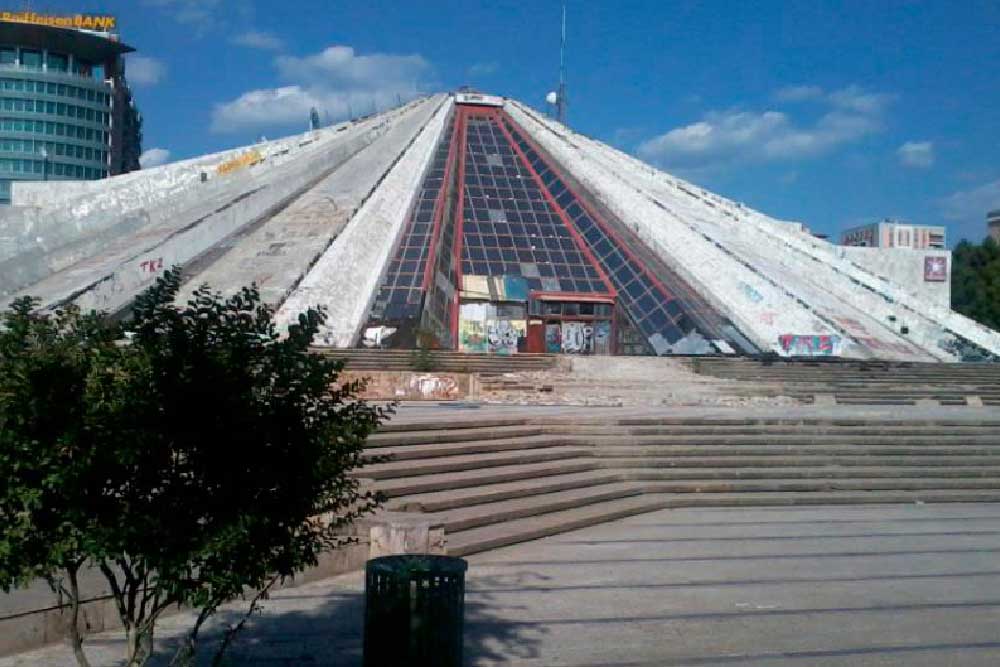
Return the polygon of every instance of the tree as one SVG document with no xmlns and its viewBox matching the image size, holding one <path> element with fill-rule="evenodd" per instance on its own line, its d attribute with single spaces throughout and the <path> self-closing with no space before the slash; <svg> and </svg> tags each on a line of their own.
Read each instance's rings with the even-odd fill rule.
<svg viewBox="0 0 1000 667">
<path fill-rule="evenodd" d="M 191 605 L 199 614 L 174 660 L 177 665 L 193 661 L 200 630 L 221 604 L 255 590 L 251 611 L 274 584 L 317 562 L 321 551 L 344 544 L 345 525 L 375 508 L 380 498 L 363 490 L 349 473 L 362 465 L 364 440 L 392 411 L 356 400 L 360 383 L 335 384 L 343 363 L 308 353 L 308 346 L 324 320 L 323 312 L 308 309 L 282 339 L 273 324 L 273 313 L 252 286 L 225 300 L 202 285 L 185 307 L 173 306 L 180 284 L 179 272 L 171 270 L 135 302 L 132 320 L 123 325 L 68 309 L 50 317 L 32 314 L 32 301 L 20 300 L 7 315 L 0 341 L 0 585 L 6 590 L 42 575 L 67 597 L 71 612 L 69 635 L 79 665 L 87 665 L 77 621 L 81 599 L 78 578 L 83 566 L 97 568 L 108 582 L 127 636 L 127 664 L 143 665 L 150 656 L 156 622 L 170 606 Z M 242 622 L 225 635 L 214 660 L 216 664 Z"/>
<path fill-rule="evenodd" d="M 952 307 L 957 311 L 991 328 L 1000 330 L 1000 246 L 991 238 L 987 238 L 980 246 L 963 239 L 955 248 L 953 254 L 952 289 Z"/>
</svg>

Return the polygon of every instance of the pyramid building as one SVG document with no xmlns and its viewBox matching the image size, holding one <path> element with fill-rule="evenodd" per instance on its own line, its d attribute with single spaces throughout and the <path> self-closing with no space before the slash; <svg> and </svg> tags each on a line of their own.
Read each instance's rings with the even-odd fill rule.
<svg viewBox="0 0 1000 667">
<path fill-rule="evenodd" d="M 284 326 L 308 306 L 325 306 L 329 317 L 317 345 L 411 347 L 426 344 L 473 353 L 514 354 L 536 352 L 616 355 L 761 354 L 936 361 L 991 358 L 1000 353 L 1000 335 L 952 311 L 944 301 L 811 234 L 801 224 L 777 220 L 655 169 L 622 152 L 577 133 L 514 100 L 477 93 L 436 94 L 385 112 L 323 129 L 67 189 L 51 183 L 32 183 L 14 191 L 14 206 L 0 213 L 0 299 L 33 294 L 49 309 L 72 301 L 84 307 L 121 311 L 169 265 L 184 267 L 185 295 L 204 281 L 226 294 L 254 281 Z M 932 283 L 951 259 L 946 251 L 922 258 L 933 270 Z"/>
</svg>

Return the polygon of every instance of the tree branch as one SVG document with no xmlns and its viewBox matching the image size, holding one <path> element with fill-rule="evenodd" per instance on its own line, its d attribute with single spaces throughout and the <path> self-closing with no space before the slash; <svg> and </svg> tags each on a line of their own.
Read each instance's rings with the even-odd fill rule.
<svg viewBox="0 0 1000 667">
<path fill-rule="evenodd" d="M 106 561 L 102 560 L 99 563 L 99 568 L 108 582 L 113 595 L 123 628 L 128 632 L 131 626 L 131 617 L 126 606 L 124 595 L 116 576 Z"/>
<path fill-rule="evenodd" d="M 224 633 L 223 638 L 212 660 L 211 667 L 220 667 L 224 654 L 254 612 L 259 610 L 261 601 L 267 598 L 271 589 L 278 581 L 282 575 L 276 575 L 254 596 L 246 613 L 237 625 L 228 627 Z"/>
</svg>

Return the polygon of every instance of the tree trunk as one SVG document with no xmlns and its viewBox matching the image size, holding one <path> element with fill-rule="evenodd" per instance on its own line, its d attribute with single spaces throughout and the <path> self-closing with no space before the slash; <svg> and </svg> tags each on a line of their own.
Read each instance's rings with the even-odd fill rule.
<svg viewBox="0 0 1000 667">
<path fill-rule="evenodd" d="M 90 664 L 82 648 L 83 639 L 79 627 L 80 595 L 77 575 L 80 564 L 75 564 L 67 568 L 68 577 L 70 582 L 71 612 L 70 617 L 69 637 L 75 658 L 79 667 L 90 667 Z"/>
<path fill-rule="evenodd" d="M 131 630 L 127 635 L 126 649 L 127 653 L 126 658 L 126 667 L 143 667 L 152 655 L 153 649 L 153 625 L 151 622 L 138 625 Z"/>
</svg>

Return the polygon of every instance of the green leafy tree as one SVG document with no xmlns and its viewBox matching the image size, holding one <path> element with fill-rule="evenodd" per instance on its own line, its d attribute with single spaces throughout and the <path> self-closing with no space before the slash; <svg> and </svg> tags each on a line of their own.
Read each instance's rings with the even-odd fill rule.
<svg viewBox="0 0 1000 667">
<path fill-rule="evenodd" d="M 356 399 L 361 383 L 336 384 L 343 363 L 308 353 L 308 346 L 324 319 L 322 311 L 308 310 L 282 338 L 254 286 L 226 299 L 201 286 L 183 308 L 173 305 L 180 285 L 178 271 L 169 271 L 135 303 L 132 320 L 123 327 L 100 315 L 82 315 L 71 308 L 48 318 L 32 314 L 32 301 L 20 300 L 7 315 L 0 339 L 0 584 L 5 590 L 45 576 L 69 600 L 69 636 L 79 665 L 88 665 L 77 621 L 82 597 L 78 579 L 83 567 L 95 568 L 107 580 L 127 636 L 127 665 L 143 665 L 151 655 L 156 622 L 169 607 L 186 604 L 199 612 L 173 663 L 189 664 L 195 656 L 200 630 L 223 603 L 255 590 L 251 611 L 275 584 L 317 562 L 322 551 L 344 544 L 347 524 L 378 506 L 379 498 L 361 488 L 351 472 L 362 465 L 365 438 L 392 412 Z M 212 663 L 217 664 L 242 622 L 226 631 Z"/>
<path fill-rule="evenodd" d="M 952 290 L 952 307 L 957 311 L 991 328 L 1000 330 L 1000 247 L 992 238 L 988 238 L 978 245 L 965 240 L 961 241 L 953 250 Z"/>
</svg>

